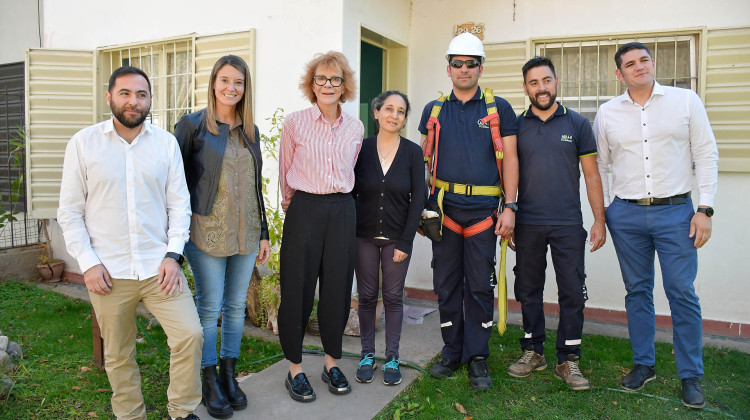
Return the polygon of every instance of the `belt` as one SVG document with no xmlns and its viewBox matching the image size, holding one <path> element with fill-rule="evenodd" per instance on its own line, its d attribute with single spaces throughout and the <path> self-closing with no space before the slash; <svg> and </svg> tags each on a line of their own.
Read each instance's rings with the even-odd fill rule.
<svg viewBox="0 0 750 420">
<path fill-rule="evenodd" d="M 691 195 L 690 191 L 686 193 L 680 194 L 669 197 L 659 198 L 626 199 L 620 199 L 627 202 L 636 204 L 641 206 L 660 205 L 674 205 L 683 204 L 687 203 L 687 200 Z"/>
</svg>

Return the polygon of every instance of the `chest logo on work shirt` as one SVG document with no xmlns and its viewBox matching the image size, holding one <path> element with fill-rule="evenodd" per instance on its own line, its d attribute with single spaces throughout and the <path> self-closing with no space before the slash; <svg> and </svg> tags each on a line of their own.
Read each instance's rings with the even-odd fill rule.
<svg viewBox="0 0 750 420">
<path fill-rule="evenodd" d="M 483 120 L 481 119 L 480 118 L 477 122 L 479 128 L 489 128 L 489 123 L 481 121 Z"/>
<path fill-rule="evenodd" d="M 563 134 L 561 137 L 561 141 L 564 142 L 573 142 L 573 137 L 574 136 L 570 135 Z"/>
</svg>

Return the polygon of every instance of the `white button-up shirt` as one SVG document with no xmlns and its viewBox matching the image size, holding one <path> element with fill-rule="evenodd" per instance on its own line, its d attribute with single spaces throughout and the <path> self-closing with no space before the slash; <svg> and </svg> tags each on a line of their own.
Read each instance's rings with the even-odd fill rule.
<svg viewBox="0 0 750 420">
<path fill-rule="evenodd" d="M 180 149 L 173 135 L 146 122 L 138 136 L 130 144 L 118 135 L 111 119 L 81 130 L 71 138 L 66 148 L 61 186 L 58 221 L 62 229 L 69 254 L 77 260 L 83 273 L 97 264 L 103 264 L 113 278 L 142 280 L 155 276 L 167 252 L 183 253 L 184 244 L 188 241 L 191 211 Z"/>
<path fill-rule="evenodd" d="M 662 198 L 693 191 L 693 169 L 694 164 L 698 190 L 698 205 L 713 206 L 718 177 L 718 152 L 716 142 L 705 109 L 698 96 L 692 90 L 665 86 L 655 82 L 651 96 L 644 106 L 634 102 L 627 92 L 602 105 L 598 111 L 593 124 L 598 146 L 597 164 L 603 182 L 604 206 L 608 206 L 611 201 L 609 184 L 607 175 L 610 164 L 612 171 L 612 194 L 623 199 Z"/>
</svg>

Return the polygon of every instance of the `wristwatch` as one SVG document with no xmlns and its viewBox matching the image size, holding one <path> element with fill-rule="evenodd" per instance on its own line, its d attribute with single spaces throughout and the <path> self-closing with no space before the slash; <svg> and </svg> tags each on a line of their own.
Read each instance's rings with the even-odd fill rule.
<svg viewBox="0 0 750 420">
<path fill-rule="evenodd" d="M 714 215 L 714 210 L 712 207 L 708 207 L 704 208 L 699 207 L 696 211 L 702 213 L 704 213 L 706 216 L 711 217 Z"/>
<path fill-rule="evenodd" d="M 184 256 L 180 254 L 172 252 L 167 252 L 165 256 L 165 260 L 167 258 L 174 258 L 181 267 L 184 262 Z"/>
<path fill-rule="evenodd" d="M 511 209 L 514 213 L 518 211 L 518 207 L 516 203 L 507 203 L 503 205 L 504 209 L 507 208 Z"/>
</svg>

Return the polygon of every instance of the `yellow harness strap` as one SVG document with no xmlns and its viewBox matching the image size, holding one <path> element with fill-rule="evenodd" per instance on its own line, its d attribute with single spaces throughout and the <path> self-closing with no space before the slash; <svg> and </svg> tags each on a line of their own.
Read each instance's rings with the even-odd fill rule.
<svg viewBox="0 0 750 420">
<path fill-rule="evenodd" d="M 502 188 L 498 186 L 481 186 L 451 183 L 434 178 L 434 187 L 439 189 L 437 201 L 441 214 L 441 235 L 442 233 L 443 220 L 444 214 L 443 203 L 444 193 L 447 192 L 469 196 L 491 196 L 502 197 L 503 193 Z"/>
<path fill-rule="evenodd" d="M 498 270 L 497 282 L 498 302 L 498 322 L 497 326 L 499 334 L 503 335 L 507 328 L 507 315 L 508 311 L 507 302 L 506 266 L 506 258 L 508 239 L 502 239 L 501 244 L 501 255 L 500 266 Z"/>
</svg>

